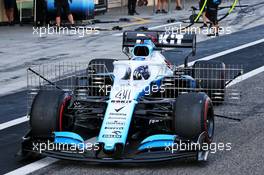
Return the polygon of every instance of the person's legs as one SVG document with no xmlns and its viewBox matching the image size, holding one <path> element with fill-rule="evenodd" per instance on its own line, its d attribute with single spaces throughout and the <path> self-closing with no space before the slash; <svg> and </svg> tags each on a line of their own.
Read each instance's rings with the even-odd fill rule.
<svg viewBox="0 0 264 175">
<path fill-rule="evenodd" d="M 218 36 L 219 34 L 219 25 L 216 17 L 215 22 L 214 20 L 212 26 L 213 24 L 213 31 L 214 29 L 213 33 Z"/>
<path fill-rule="evenodd" d="M 176 0 L 176 8 L 174 9 L 178 10 L 182 10 L 181 0 Z"/>
<path fill-rule="evenodd" d="M 10 11 L 9 14 L 10 12 L 9 17 L 9 22 L 12 23 L 14 22 L 14 8 L 10 8 L 9 11 Z"/>
<path fill-rule="evenodd" d="M 167 13 L 167 11 L 165 10 L 167 7 L 167 0 L 161 0 L 162 5 L 161 3 L 162 11 L 162 13 Z"/>
<path fill-rule="evenodd" d="M 158 0 L 157 5 L 157 9 L 156 13 L 159 13 L 161 9 L 161 1 L 163 0 Z"/>
<path fill-rule="evenodd" d="M 202 14 L 203 26 L 200 28 L 208 27 L 207 23 L 210 23 L 210 21 L 206 16 L 206 12 L 203 12 Z"/>
<path fill-rule="evenodd" d="M 10 23 L 10 10 L 9 9 L 5 9 L 5 13 L 9 23 Z"/>
<path fill-rule="evenodd" d="M 128 8 L 128 14 L 131 15 L 132 14 L 131 10 L 132 12 L 131 8 L 132 0 L 128 0 L 128 6 L 127 4 Z"/>
<path fill-rule="evenodd" d="M 68 19 L 71 24 L 74 25 L 75 22 L 74 21 L 73 15 L 71 13 L 68 15 Z"/>
<path fill-rule="evenodd" d="M 218 6 L 211 6 L 213 7 L 208 7 L 206 12 L 206 16 L 210 21 L 212 23 L 213 33 L 208 35 L 209 36 L 218 36 L 219 30 L 218 20 L 217 18 L 218 10 Z"/>
<path fill-rule="evenodd" d="M 132 0 L 132 13 L 136 13 L 136 4 L 137 0 Z"/>
<path fill-rule="evenodd" d="M 203 24 L 202 29 L 203 27 L 207 27 L 207 22 L 209 22 L 209 21 L 206 16 L 206 13 L 207 9 L 206 11 L 207 5 L 206 3 L 205 5 L 205 0 L 200 0 L 199 2 L 199 6 L 200 12 L 202 9 L 202 18 L 204 25 Z"/>
<path fill-rule="evenodd" d="M 12 3 L 13 0 L 4 0 L 5 11 L 8 21 L 9 25 L 10 24 L 13 22 L 14 18 L 14 13 L 13 15 L 14 11 L 13 4 L 12 5 L 13 1 Z"/>
<path fill-rule="evenodd" d="M 74 19 L 72 14 L 70 10 L 69 4 L 70 3 L 66 2 L 62 5 L 63 7 L 64 13 L 67 15 L 68 19 L 72 26 L 73 24 L 74 26 Z"/>
<path fill-rule="evenodd" d="M 57 3 L 55 0 L 56 14 L 56 26 L 59 27 L 60 27 L 61 23 L 61 18 L 62 4 L 58 1 Z"/>
<path fill-rule="evenodd" d="M 60 27 L 61 23 L 61 18 L 62 17 L 58 16 L 56 18 L 56 26 L 59 27 Z"/>
<path fill-rule="evenodd" d="M 14 24 L 14 8 L 12 8 L 4 10 L 6 11 L 6 15 L 8 20 L 8 23 L 12 25 Z"/>
</svg>

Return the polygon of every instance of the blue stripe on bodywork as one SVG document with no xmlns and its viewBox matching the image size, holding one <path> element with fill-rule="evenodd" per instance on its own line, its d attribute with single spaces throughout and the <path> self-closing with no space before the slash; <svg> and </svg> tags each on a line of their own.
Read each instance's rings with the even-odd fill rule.
<svg viewBox="0 0 264 175">
<path fill-rule="evenodd" d="M 142 145 L 138 148 L 138 151 L 149 150 L 149 149 L 158 148 L 162 148 L 171 147 L 174 143 L 173 141 L 165 140 L 157 140 L 159 141 L 148 142 Z"/>
<path fill-rule="evenodd" d="M 171 146 L 174 144 L 175 138 L 178 136 L 174 135 L 162 134 L 156 134 L 158 135 L 153 135 L 148 137 L 142 141 L 139 148 L 137 149 L 140 151 L 156 148 L 159 148 Z"/>
<path fill-rule="evenodd" d="M 54 138 L 54 143 L 69 144 L 79 144 L 84 142 L 83 138 L 79 135 L 75 133 L 71 132 L 54 132 L 55 140 Z"/>
<path fill-rule="evenodd" d="M 176 137 L 176 135 L 161 134 L 156 134 L 158 135 L 153 135 L 148 137 L 141 142 L 141 144 L 145 144 L 143 143 L 159 140 L 173 140 L 174 141 Z"/>
</svg>

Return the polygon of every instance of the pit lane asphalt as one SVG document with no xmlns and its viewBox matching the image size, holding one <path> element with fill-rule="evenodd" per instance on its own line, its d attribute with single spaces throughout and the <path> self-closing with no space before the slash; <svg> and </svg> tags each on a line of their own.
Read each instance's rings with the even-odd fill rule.
<svg viewBox="0 0 264 175">
<path fill-rule="evenodd" d="M 263 73 L 254 77 L 239 84 L 237 87 L 243 89 L 243 98 L 240 105 L 236 107 L 244 112 L 237 116 L 243 118 L 242 122 L 236 123 L 220 119 L 216 119 L 217 121 L 215 137 L 215 141 L 230 142 L 234 144 L 232 151 L 228 152 L 222 152 L 210 155 L 208 164 L 198 164 L 187 162 L 179 162 L 155 164 L 155 168 L 150 165 L 126 167 L 127 166 L 92 166 L 87 164 L 62 161 L 43 169 L 39 170 L 37 174 L 55 173 L 70 174 L 74 173 L 82 174 L 86 173 L 93 174 L 168 174 L 225 174 L 231 174 L 239 171 L 243 174 L 248 174 L 254 172 L 257 174 L 263 171 L 263 149 L 262 151 L 264 138 L 262 132 L 264 122 L 263 117 L 264 92 L 262 87 L 264 87 Z M 1 140 L 0 151 L 1 156 L 0 165 L 1 169 L 0 174 L 3 174 L 32 162 L 33 161 L 19 161 L 19 158 L 14 156 L 19 149 L 21 138 L 26 132 L 28 127 L 28 123 L 24 123 L 0 131 Z M 197 46 L 197 57 L 189 59 L 191 61 L 200 58 L 262 38 L 264 35 L 263 26 L 259 26 L 254 28 L 218 38 L 199 43 Z M 242 64 L 246 72 L 264 65 L 264 43 L 256 45 L 215 59 L 224 61 L 227 64 Z M 26 115 L 26 91 L 17 93 L 8 95 L 0 98 L 1 123 Z M 177 59 L 186 53 L 176 53 L 178 58 L 175 58 L 174 53 L 165 53 L 167 57 L 174 60 L 177 64 L 182 64 L 182 59 Z"/>
</svg>

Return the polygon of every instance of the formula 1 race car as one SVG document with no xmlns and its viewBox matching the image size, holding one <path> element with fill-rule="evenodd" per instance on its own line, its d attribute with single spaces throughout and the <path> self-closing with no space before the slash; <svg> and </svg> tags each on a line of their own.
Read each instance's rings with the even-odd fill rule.
<svg viewBox="0 0 264 175">
<path fill-rule="evenodd" d="M 60 64 L 49 70 L 44 68 L 37 71 L 31 67 L 27 70 L 32 74 L 38 76 L 38 80 L 43 80 L 34 86 L 29 85 L 31 98 L 29 113 L 30 119 L 30 131 L 24 136 L 22 146 L 22 153 L 26 154 L 33 153 L 63 159 L 99 162 L 117 162 L 124 163 L 161 161 L 182 158 L 193 157 L 200 161 L 205 161 L 210 151 L 201 146 L 212 143 L 214 132 L 214 112 L 213 105 L 217 103 L 223 103 L 225 96 L 225 88 L 230 81 L 227 77 L 224 63 L 216 61 L 196 61 L 192 66 L 188 65 L 188 57 L 185 58 L 185 66 L 175 66 L 166 59 L 162 53 L 164 48 L 191 48 L 190 56 L 196 52 L 196 35 L 169 34 L 159 31 L 124 31 L 123 36 L 123 52 L 128 55 L 129 60 L 101 59 L 94 59 L 88 64 L 80 64 L 83 68 L 77 68 L 75 63 L 69 71 L 69 65 Z M 43 75 L 44 70 L 49 73 L 53 71 L 56 76 L 50 77 Z"/>
</svg>

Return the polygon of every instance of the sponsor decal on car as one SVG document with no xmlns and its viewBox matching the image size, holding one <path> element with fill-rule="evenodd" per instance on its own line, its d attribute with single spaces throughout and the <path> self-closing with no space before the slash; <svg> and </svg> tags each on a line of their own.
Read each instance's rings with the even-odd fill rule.
<svg viewBox="0 0 264 175">
<path fill-rule="evenodd" d="M 115 121 L 110 121 L 106 122 L 106 125 L 125 125 L 125 122 Z"/>
<path fill-rule="evenodd" d="M 116 130 L 123 130 L 125 128 L 123 127 L 105 127 L 105 129 Z"/>
<path fill-rule="evenodd" d="M 164 34 L 160 34 L 159 37 L 159 44 L 169 44 L 173 45 L 175 44 L 180 45 L 182 44 L 182 40 L 184 36 L 181 34 L 174 34 L 162 33 Z"/>
<path fill-rule="evenodd" d="M 101 137 L 106 138 L 121 138 L 121 135 L 115 135 L 105 134 Z"/>
<path fill-rule="evenodd" d="M 115 108 L 115 110 L 117 113 L 122 110 L 125 106 L 123 106 L 119 108 Z"/>
</svg>

